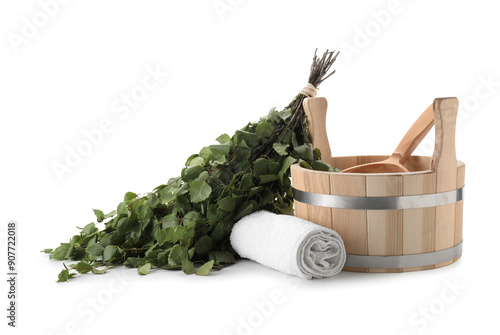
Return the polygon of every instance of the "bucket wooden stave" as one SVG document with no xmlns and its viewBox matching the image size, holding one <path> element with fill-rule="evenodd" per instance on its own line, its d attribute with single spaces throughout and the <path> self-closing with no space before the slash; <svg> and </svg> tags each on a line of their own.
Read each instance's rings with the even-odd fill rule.
<svg viewBox="0 0 500 335">
<path fill-rule="evenodd" d="M 295 199 L 295 215 L 337 231 L 344 240 L 348 257 L 344 270 L 362 272 L 403 272 L 432 269 L 451 264 L 460 258 L 462 243 L 463 209 L 462 191 L 464 186 L 465 172 L 465 163 L 456 160 L 454 142 L 457 105 L 456 99 L 436 99 L 434 104 L 436 128 L 436 145 L 433 157 L 413 156 L 404 165 L 412 172 L 383 174 L 333 173 L 305 169 L 296 164 L 291 167 L 292 181 Z M 348 202 L 372 203 L 382 197 L 386 200 L 428 199 L 423 208 L 417 202 L 416 208 L 392 209 L 349 209 Z M 332 158 L 333 166 L 344 169 L 361 164 L 382 161 L 389 156 L 349 156 Z M 318 194 L 328 196 L 322 197 L 327 206 L 319 200 L 314 204 Z M 419 266 L 398 266 L 397 264 L 411 265 L 419 264 Z M 353 264 L 362 264 L 362 267 L 348 266 Z M 442 201 L 447 196 L 452 200 Z M 388 268 L 381 264 L 391 264 Z M 428 206 L 434 203 L 438 205 Z"/>
<path fill-rule="evenodd" d="M 409 209 L 381 210 L 348 209 L 324 207 L 308 204 L 295 200 L 295 215 L 337 231 L 343 239 L 348 255 L 384 256 L 410 255 L 434 252 L 457 246 L 462 242 L 463 200 L 442 206 Z M 356 197 L 394 197 L 433 194 L 437 194 L 437 173 L 430 169 L 400 174 L 342 174 L 308 170 L 297 165 L 292 165 L 292 179 L 294 189 L 310 193 Z M 333 157 L 334 165 L 342 169 L 360 164 L 381 161 L 389 156 L 353 156 L 351 157 Z M 446 262 L 424 266 L 388 269 L 344 267 L 344 270 L 364 272 L 398 272 L 431 269 L 450 264 L 460 257 Z M 465 164 L 459 161 L 456 168 L 456 190 L 464 188 Z M 408 163 L 416 166 L 430 166 L 431 157 L 413 156 Z M 436 221 L 443 209 L 448 216 Z"/>
</svg>

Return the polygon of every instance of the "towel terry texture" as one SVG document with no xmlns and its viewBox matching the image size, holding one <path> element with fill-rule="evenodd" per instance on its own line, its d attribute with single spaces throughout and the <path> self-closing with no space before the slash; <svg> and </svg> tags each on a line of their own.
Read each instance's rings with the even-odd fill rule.
<svg viewBox="0 0 500 335">
<path fill-rule="evenodd" d="M 258 211 L 243 218 L 234 225 L 230 238 L 232 246 L 241 257 L 247 258 L 279 271 L 306 279 L 330 277 L 340 272 L 344 266 L 346 255 L 344 244 L 339 234 L 332 230 L 294 216 L 280 215 L 265 211 Z"/>
</svg>

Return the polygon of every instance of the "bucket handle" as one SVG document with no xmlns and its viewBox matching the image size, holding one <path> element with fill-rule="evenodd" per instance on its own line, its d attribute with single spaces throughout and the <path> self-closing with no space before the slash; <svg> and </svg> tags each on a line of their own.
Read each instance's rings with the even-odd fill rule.
<svg viewBox="0 0 500 335">
<path fill-rule="evenodd" d="M 456 123 L 458 111 L 458 99 L 453 96 L 448 98 L 436 98 L 433 103 L 435 124 L 435 146 L 433 156 L 431 169 L 436 172 L 437 192 L 444 192 L 456 189 L 457 167 L 456 149 L 455 144 Z"/>
<path fill-rule="evenodd" d="M 455 143 L 456 122 L 458 113 L 458 99 L 455 97 L 448 97 L 444 98 L 436 98 L 433 103 L 433 108 L 435 128 L 435 146 L 430 169 L 437 173 L 437 192 L 444 192 L 456 189 L 456 173 L 457 163 Z M 323 162 L 332 164 L 332 157 L 326 127 L 327 100 L 323 97 L 304 98 L 303 106 L 308 120 L 309 130 L 313 146 L 320 149 Z"/>
<path fill-rule="evenodd" d="M 314 147 L 319 149 L 321 153 L 321 160 L 325 163 L 332 164 L 332 156 L 326 129 L 326 120 L 327 106 L 328 106 L 326 98 L 322 97 L 313 97 L 304 99 L 303 104 L 304 110 L 307 117 L 308 126 L 312 144 Z"/>
</svg>

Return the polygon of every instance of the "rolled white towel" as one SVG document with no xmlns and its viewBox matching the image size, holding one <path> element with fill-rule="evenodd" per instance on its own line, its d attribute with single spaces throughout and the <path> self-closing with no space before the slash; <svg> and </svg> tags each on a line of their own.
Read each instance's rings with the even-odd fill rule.
<svg viewBox="0 0 500 335">
<path fill-rule="evenodd" d="M 294 216 L 280 215 L 265 211 L 258 211 L 243 218 L 234 225 L 230 238 L 232 246 L 241 257 L 247 258 L 279 271 L 306 279 L 330 277 L 340 272 L 344 266 L 346 255 L 344 244 L 339 234 L 332 230 Z"/>
</svg>

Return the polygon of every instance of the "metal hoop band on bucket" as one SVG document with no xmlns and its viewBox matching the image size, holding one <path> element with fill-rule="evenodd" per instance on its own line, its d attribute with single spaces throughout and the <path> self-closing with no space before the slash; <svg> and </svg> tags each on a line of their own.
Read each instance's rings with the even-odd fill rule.
<svg viewBox="0 0 500 335">
<path fill-rule="evenodd" d="M 340 209 L 361 210 L 395 210 L 424 208 L 442 206 L 458 202 L 464 199 L 464 187 L 454 190 L 446 192 L 407 196 L 383 197 L 363 197 L 332 195 L 307 192 L 293 188 L 293 194 L 294 200 L 310 205 Z M 348 254 L 345 266 L 355 268 L 384 269 L 410 268 L 437 264 L 452 260 L 458 257 L 462 254 L 462 241 L 458 244 L 449 248 L 432 252 L 415 254 L 382 256 L 372 255 L 360 255 Z"/>
<path fill-rule="evenodd" d="M 383 197 L 362 197 L 350 196 L 332 195 L 308 192 L 303 191 L 293 188 L 293 194 L 294 200 L 307 204 L 316 206 L 343 209 L 370 210 L 390 210 L 411 209 L 432 207 L 441 206 L 458 202 L 464 199 L 464 187 L 455 190 L 445 192 L 428 194 L 405 196 Z"/>
<path fill-rule="evenodd" d="M 408 268 L 433 265 L 453 260 L 461 255 L 463 242 L 461 242 L 453 247 L 433 252 L 407 255 L 383 256 L 357 255 L 348 254 L 345 265 L 347 267 L 381 269 L 385 269 Z"/>
</svg>

